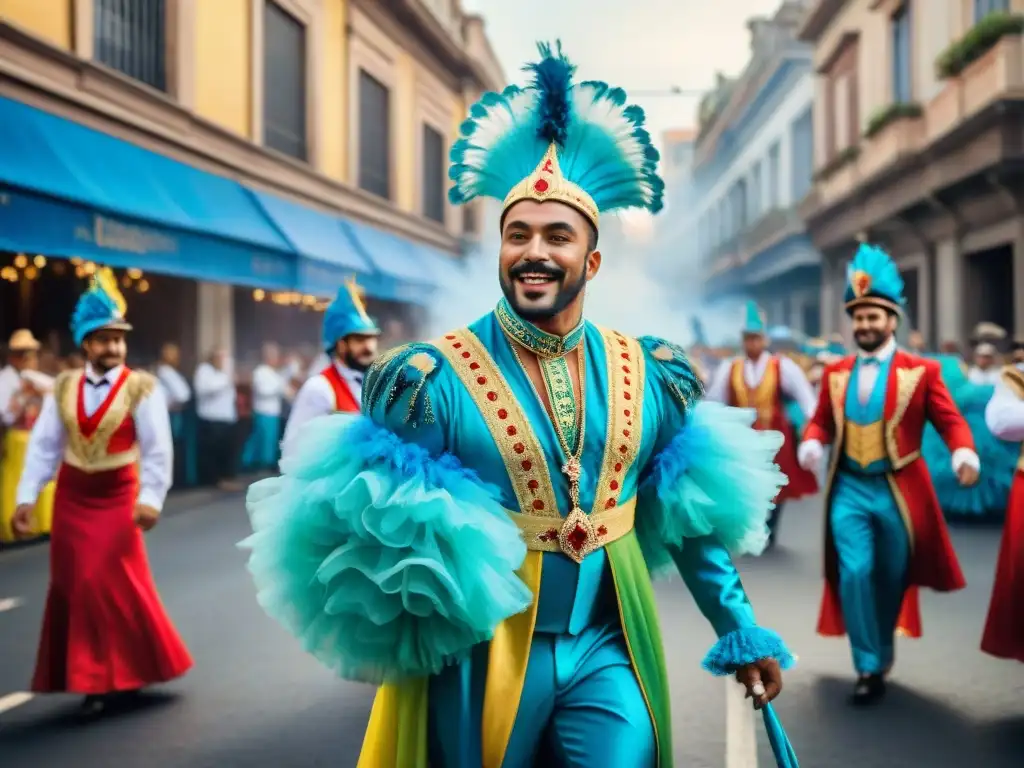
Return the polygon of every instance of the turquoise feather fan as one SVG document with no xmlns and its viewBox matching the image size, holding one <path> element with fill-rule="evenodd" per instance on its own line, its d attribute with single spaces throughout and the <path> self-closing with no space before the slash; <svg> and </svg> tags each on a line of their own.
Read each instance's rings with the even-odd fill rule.
<svg viewBox="0 0 1024 768">
<path fill-rule="evenodd" d="M 846 303 L 860 299 L 875 298 L 884 300 L 899 308 L 905 306 L 904 289 L 904 282 L 896 265 L 885 251 L 878 247 L 862 243 L 848 268 L 845 298 Z M 862 289 L 862 293 L 858 295 L 858 284 Z"/>
<path fill-rule="evenodd" d="M 448 196 L 455 205 L 481 196 L 504 200 L 513 187 L 534 172 L 552 142 L 557 146 L 559 164 L 564 177 L 588 193 L 602 212 L 628 208 L 643 208 L 655 214 L 663 207 L 664 183 L 657 173 L 658 153 L 645 126 L 645 114 L 640 107 L 626 104 L 626 92 L 599 81 L 572 82 L 576 67 L 563 55 L 559 42 L 554 51 L 548 44 L 538 44 L 541 60 L 524 68 L 533 75 L 529 87 L 510 86 L 500 93 L 486 93 L 471 109 L 460 129 L 462 137 L 451 148 L 449 177 L 453 183 Z"/>
</svg>

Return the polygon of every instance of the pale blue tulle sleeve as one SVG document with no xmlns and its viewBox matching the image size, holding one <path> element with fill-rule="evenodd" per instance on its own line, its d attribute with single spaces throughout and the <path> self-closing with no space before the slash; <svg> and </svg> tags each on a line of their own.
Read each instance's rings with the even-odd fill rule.
<svg viewBox="0 0 1024 768">
<path fill-rule="evenodd" d="M 532 595 L 516 574 L 527 552 L 518 531 L 498 501 L 496 492 L 444 450 L 444 415 L 431 378 L 441 362 L 427 350 L 414 348 L 390 356 L 370 372 L 364 386 L 364 416 L 338 414 L 317 419 L 304 428 L 300 445 L 282 468 L 283 475 L 253 484 L 246 499 L 254 533 L 244 542 L 259 601 L 266 612 L 300 640 L 303 648 L 344 678 L 376 683 L 430 674 L 463 657 L 475 645 L 490 638 L 499 622 L 527 608 Z"/>
<path fill-rule="evenodd" d="M 657 339 L 643 338 L 660 411 L 660 428 L 654 456 L 641 481 L 636 527 L 642 550 L 654 577 L 678 571 L 719 638 L 704 660 L 705 668 L 720 676 L 761 658 L 775 658 L 786 669 L 794 659 L 777 633 L 759 626 L 730 555 L 761 553 L 767 541 L 767 517 L 777 493 L 787 480 L 773 461 L 784 439 L 780 433 L 754 431 L 754 413 L 700 400 L 703 393 L 681 351 Z M 670 359 L 665 349 L 675 352 Z"/>
</svg>

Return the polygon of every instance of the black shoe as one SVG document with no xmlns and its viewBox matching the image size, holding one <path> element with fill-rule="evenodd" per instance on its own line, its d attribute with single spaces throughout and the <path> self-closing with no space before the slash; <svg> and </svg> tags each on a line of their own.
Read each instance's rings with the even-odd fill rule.
<svg viewBox="0 0 1024 768">
<path fill-rule="evenodd" d="M 89 720 L 97 718 L 105 712 L 107 702 L 105 696 L 99 695 L 87 695 L 83 701 L 79 710 L 79 716 L 83 719 Z"/>
<path fill-rule="evenodd" d="M 883 675 L 879 674 L 872 674 L 870 675 L 862 675 L 856 682 L 851 699 L 851 703 L 856 706 L 867 706 L 875 703 L 882 699 L 886 692 L 886 684 Z"/>
</svg>

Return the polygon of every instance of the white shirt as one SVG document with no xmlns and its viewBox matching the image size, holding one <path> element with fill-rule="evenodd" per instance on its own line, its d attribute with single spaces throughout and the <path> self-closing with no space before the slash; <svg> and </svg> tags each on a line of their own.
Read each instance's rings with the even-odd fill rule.
<svg viewBox="0 0 1024 768">
<path fill-rule="evenodd" d="M 288 389 L 288 382 L 281 372 L 266 364 L 261 364 L 255 368 L 252 379 L 253 407 L 253 412 L 267 416 L 281 416 L 282 402 Z"/>
<path fill-rule="evenodd" d="M 976 365 L 969 368 L 968 375 L 968 379 L 970 383 L 983 386 L 986 385 L 996 385 L 1000 380 L 1002 371 L 1001 367 L 995 365 L 987 369 L 982 369 Z"/>
<path fill-rule="evenodd" d="M 230 362 L 225 363 L 224 370 L 219 370 L 210 364 L 204 362 L 198 366 L 194 378 L 194 387 L 197 415 L 199 419 L 216 422 L 233 423 L 237 421 L 237 407 L 233 368 Z"/>
<path fill-rule="evenodd" d="M 155 387 L 152 393 L 137 404 L 132 415 L 140 454 L 140 485 L 138 503 L 160 510 L 172 485 L 173 465 L 173 445 L 166 401 L 160 387 Z M 56 402 L 51 394 L 45 398 L 39 417 L 32 430 L 16 497 L 18 505 L 34 503 L 43 487 L 54 478 L 63 458 L 67 439 L 67 434 Z M 83 407 L 88 417 L 96 412 L 109 394 L 122 370 L 120 365 L 101 376 L 87 365 Z M 90 382 L 105 382 L 98 387 Z"/>
<path fill-rule="evenodd" d="M 859 365 L 858 370 L 858 400 L 863 404 L 869 400 L 874 389 L 882 365 L 891 359 L 897 348 L 895 338 L 891 336 L 888 341 L 872 352 L 866 352 L 862 350 L 857 354 L 860 360 L 878 359 L 880 365 Z M 801 443 L 798 449 L 798 461 L 803 468 L 810 470 L 815 469 L 823 456 L 824 447 L 818 440 L 808 440 Z M 980 470 L 980 460 L 976 452 L 968 448 L 958 448 L 952 454 L 952 463 L 954 474 L 965 464 L 976 470 Z"/>
<path fill-rule="evenodd" d="M 1024 442 L 1024 402 L 1004 382 L 1000 381 L 995 386 L 995 390 L 986 407 L 985 414 L 985 421 L 988 428 L 997 438 L 1010 442 Z M 1017 363 L 1018 370 L 1024 371 L 1024 365 Z"/>
<path fill-rule="evenodd" d="M 20 373 L 12 366 L 7 364 L 0 372 L 0 420 L 7 426 L 11 426 L 16 420 L 16 416 L 9 411 L 12 398 L 20 389 L 22 385 Z"/>
<path fill-rule="evenodd" d="M 807 418 L 813 416 L 818 401 L 813 389 L 799 365 L 786 356 L 779 356 L 779 370 L 780 380 L 779 385 L 784 395 L 796 401 Z M 729 361 L 719 364 L 716 370 L 706 394 L 707 399 L 727 404 L 729 397 L 729 384 L 733 366 Z M 745 358 L 743 364 L 744 380 L 748 387 L 755 388 L 760 384 L 772 356 L 770 352 L 766 351 L 755 361 Z"/>
<path fill-rule="evenodd" d="M 160 364 L 157 369 L 157 378 L 163 390 L 169 408 L 180 408 L 189 402 L 192 396 L 190 387 L 184 376 L 173 367 L 167 364 Z"/>
<path fill-rule="evenodd" d="M 286 457 L 294 448 L 294 442 L 302 426 L 315 418 L 335 412 L 335 398 L 333 389 L 325 376 L 320 372 L 306 380 L 295 397 L 286 426 L 282 443 L 282 458 Z M 347 384 L 357 402 L 361 402 L 363 377 L 363 373 L 352 370 L 335 360 L 334 365 Z"/>
</svg>

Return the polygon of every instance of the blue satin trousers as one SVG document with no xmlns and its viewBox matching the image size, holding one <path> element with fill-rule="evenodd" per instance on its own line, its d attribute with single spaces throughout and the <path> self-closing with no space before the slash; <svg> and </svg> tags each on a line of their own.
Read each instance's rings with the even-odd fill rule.
<svg viewBox="0 0 1024 768">
<path fill-rule="evenodd" d="M 656 768 L 655 732 L 640 687 L 631 665 L 623 634 L 617 623 L 590 627 L 575 635 L 538 632 L 534 635 L 522 697 L 502 768 L 532 768 L 536 764 L 576 768 Z M 431 680 L 429 699 L 429 744 L 431 765 L 446 768 L 481 768 L 481 724 L 487 661 L 487 644 L 482 645 L 462 664 L 448 668 Z"/>
<path fill-rule="evenodd" d="M 242 465 L 248 469 L 266 469 L 276 467 L 280 456 L 281 426 L 281 417 L 253 413 L 252 430 L 243 450 Z"/>
<path fill-rule="evenodd" d="M 836 475 L 831 500 L 831 527 L 838 559 L 840 601 L 856 671 L 861 674 L 882 673 L 893 664 L 895 630 L 906 587 L 910 550 L 909 535 L 885 475 L 866 475 L 840 470 Z"/>
</svg>

